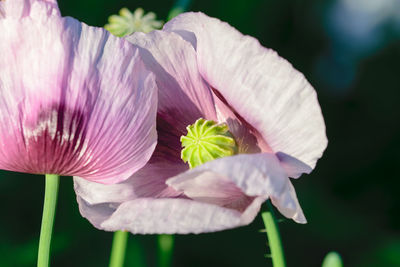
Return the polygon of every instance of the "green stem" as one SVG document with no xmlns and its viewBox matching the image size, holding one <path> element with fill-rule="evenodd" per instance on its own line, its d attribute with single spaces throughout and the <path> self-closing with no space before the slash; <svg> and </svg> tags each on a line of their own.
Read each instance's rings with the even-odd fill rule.
<svg viewBox="0 0 400 267">
<path fill-rule="evenodd" d="M 269 246 L 270 246 L 272 262 L 274 267 L 284 267 L 286 266 L 284 254 L 282 244 L 276 219 L 275 218 L 272 205 L 269 200 L 266 202 L 269 210 L 262 212 L 262 219 L 263 219 L 267 234 Z"/>
<path fill-rule="evenodd" d="M 39 244 L 38 256 L 37 267 L 45 267 L 49 266 L 50 247 L 53 225 L 54 221 L 57 198 L 59 183 L 59 176 L 52 174 L 45 174 L 45 192 L 44 203 L 41 228 Z"/>
<path fill-rule="evenodd" d="M 111 253 L 110 262 L 109 267 L 122 267 L 124 264 L 125 255 L 128 237 L 129 233 L 125 231 L 116 231 L 114 234 Z"/>
<path fill-rule="evenodd" d="M 161 267 L 169 267 L 171 266 L 172 258 L 174 243 L 174 236 L 172 235 L 163 234 L 158 236 L 158 266 Z"/>
</svg>

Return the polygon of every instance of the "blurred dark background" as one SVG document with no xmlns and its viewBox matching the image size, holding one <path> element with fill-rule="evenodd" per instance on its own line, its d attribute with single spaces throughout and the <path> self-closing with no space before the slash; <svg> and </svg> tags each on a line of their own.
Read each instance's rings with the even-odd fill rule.
<svg viewBox="0 0 400 267">
<path fill-rule="evenodd" d="M 199 11 L 228 22 L 243 33 L 257 37 L 264 46 L 272 48 L 289 61 L 306 76 L 316 89 L 325 119 L 329 141 L 328 148 L 312 174 L 294 181 L 298 196 L 309 223 L 303 226 L 287 220 L 279 224 L 287 258 L 288 266 L 320 266 L 326 252 L 334 250 L 341 254 L 346 266 L 400 266 L 400 178 L 397 172 L 400 165 L 400 0 L 230 0 L 203 0 L 193 2 L 190 10 Z M 44 189 L 44 178 L 39 176 L 0 172 L 0 193 L 3 210 L 0 220 L 0 266 L 35 266 Z M 251 225 L 237 229 L 210 234 L 177 236 L 173 266 L 272 266 L 270 259 L 263 257 L 267 253 L 265 233 L 258 233 L 263 226 L 259 216 Z M 108 266 L 112 234 L 97 230 L 80 216 L 76 202 L 71 177 L 62 177 L 53 243 L 53 266 Z M 174 1 L 148 0 L 117 1 L 101 0 L 60 0 L 59 5 L 64 16 L 72 16 L 90 25 L 103 26 L 110 14 L 116 14 L 122 6 L 134 11 L 138 6 L 155 13 L 164 21 Z M 156 266 L 156 236 L 130 236 L 126 266 L 135 266 L 143 260 L 150 266 Z"/>
</svg>

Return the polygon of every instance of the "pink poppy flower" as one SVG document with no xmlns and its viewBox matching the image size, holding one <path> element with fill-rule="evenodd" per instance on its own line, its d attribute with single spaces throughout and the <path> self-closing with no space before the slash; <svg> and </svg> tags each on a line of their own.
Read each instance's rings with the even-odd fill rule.
<svg viewBox="0 0 400 267">
<path fill-rule="evenodd" d="M 140 47 L 145 64 L 156 74 L 159 96 L 157 120 L 158 144 L 152 157 L 146 165 L 129 179 L 123 183 L 106 186 L 75 178 L 75 188 L 82 215 L 98 228 L 111 231 L 128 230 L 134 233 L 195 233 L 216 231 L 248 224 L 254 219 L 264 201 L 269 198 L 283 215 L 300 223 L 306 222 L 289 177 L 297 178 L 303 173 L 311 172 L 327 145 L 324 122 L 315 91 L 302 75 L 272 50 L 262 47 L 256 39 L 243 35 L 228 24 L 200 13 L 185 13 L 168 22 L 161 31 L 154 31 L 148 34 L 136 33 L 126 38 Z M 191 169 L 182 161 L 180 137 L 187 134 L 186 127 L 200 118 L 227 124 L 238 145 L 238 154 L 213 160 Z"/>
<path fill-rule="evenodd" d="M 136 47 L 128 42 L 113 36 L 101 28 L 90 27 L 70 17 L 61 17 L 56 0 L 5 0 L 0 3 L 0 169 L 39 174 L 55 174 L 80 177 L 102 183 L 114 183 L 127 179 L 147 162 L 155 148 L 157 136 L 155 126 L 157 95 L 154 74 L 146 70 Z"/>
</svg>

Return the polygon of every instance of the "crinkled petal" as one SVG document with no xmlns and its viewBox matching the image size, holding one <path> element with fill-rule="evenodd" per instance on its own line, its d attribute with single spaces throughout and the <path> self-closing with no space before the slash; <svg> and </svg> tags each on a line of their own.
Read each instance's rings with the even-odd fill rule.
<svg viewBox="0 0 400 267">
<path fill-rule="evenodd" d="M 138 49 L 127 42 L 111 35 L 103 29 L 90 27 L 71 18 L 63 18 L 56 16 L 42 16 L 38 19 L 27 15 L 20 19 L 10 18 L 0 19 L 1 42 L 0 73 L 0 169 L 33 173 L 54 173 L 62 175 L 78 176 L 103 183 L 113 183 L 127 179 L 147 162 L 155 147 L 157 139 L 155 125 L 157 94 L 154 75 L 146 69 L 140 58 Z"/>
<path fill-rule="evenodd" d="M 166 24 L 163 30 L 176 32 L 193 45 L 197 52 L 199 70 L 205 80 L 222 95 L 228 104 L 250 124 L 259 131 L 273 151 L 287 154 L 303 162 L 313 168 L 327 146 L 327 139 L 325 133 L 325 126 L 315 91 L 300 72 L 294 69 L 291 64 L 279 56 L 272 50 L 262 47 L 256 39 L 242 34 L 228 24 L 200 13 L 185 13 L 176 17 Z"/>
<path fill-rule="evenodd" d="M 286 183 L 287 176 L 279 161 L 275 155 L 271 153 L 258 153 L 256 154 L 241 154 L 229 157 L 222 158 L 207 162 L 199 166 L 167 180 L 167 184 L 186 193 L 187 190 L 202 184 L 204 180 L 213 179 L 217 180 L 221 176 L 224 181 L 231 182 L 239 188 L 247 196 L 268 196 L 281 193 Z M 204 193 L 208 194 L 205 189 Z M 210 185 L 213 183 L 206 183 Z"/>
<path fill-rule="evenodd" d="M 188 170 L 188 165 L 183 162 L 180 158 L 180 154 L 181 146 L 179 141 L 180 133 L 171 125 L 162 120 L 158 120 L 157 124 L 158 136 L 158 142 L 155 150 L 152 156 L 146 165 L 134 174 L 127 180 L 121 183 L 110 185 L 104 185 L 92 182 L 76 177 L 74 179 L 75 191 L 77 195 L 91 205 L 110 202 L 115 203 L 119 203 L 141 197 L 173 197 L 181 195 L 174 190 L 166 185 L 165 181 L 169 178 L 179 174 Z"/>
<path fill-rule="evenodd" d="M 249 197 L 259 197 L 270 198 L 275 206 L 280 210 L 283 215 L 300 223 L 305 223 L 306 221 L 300 206 L 298 202 L 296 194 L 285 171 L 274 154 L 270 153 L 258 153 L 260 154 L 240 155 L 213 160 L 172 178 L 167 180 L 167 184 L 191 198 L 200 201 L 221 205 L 239 210 L 244 209 L 249 202 Z"/>
<path fill-rule="evenodd" d="M 249 204 L 253 201 L 254 198 L 248 196 L 228 178 L 222 175 L 209 171 L 205 171 L 192 178 L 188 175 L 180 175 L 184 180 L 169 179 L 168 184 L 172 187 L 181 192 L 186 196 L 193 200 L 200 202 L 208 203 L 241 211 L 245 210 Z"/>
<path fill-rule="evenodd" d="M 137 32 L 125 38 L 141 48 L 141 54 L 146 66 L 156 74 L 156 79 L 159 90 L 158 116 L 164 121 L 168 122 L 181 132 L 186 132 L 186 126 L 191 124 L 200 117 L 216 120 L 215 108 L 211 92 L 208 86 L 200 75 L 197 65 L 196 53 L 191 44 L 182 39 L 179 35 L 160 31 L 154 31 L 147 34 Z"/>
<path fill-rule="evenodd" d="M 78 201 L 82 216 L 86 218 L 94 225 L 98 228 L 109 231 L 125 230 L 137 234 L 172 234 L 176 233 L 181 234 L 211 232 L 232 228 L 248 224 L 252 221 L 257 214 L 262 203 L 266 199 L 260 198 L 256 198 L 243 213 L 230 209 L 210 204 L 195 201 L 187 199 L 165 198 L 160 199 L 146 198 L 136 199 L 131 201 L 125 202 L 117 207 L 102 204 L 98 205 L 90 205 L 78 197 Z"/>
<path fill-rule="evenodd" d="M 107 185 L 89 181 L 78 177 L 74 177 L 74 187 L 76 194 L 90 205 L 106 203 L 121 203 L 138 198 L 149 197 L 176 197 L 182 194 L 172 188 L 167 186 L 165 182 L 168 178 L 173 176 L 187 169 L 184 163 L 175 164 L 171 161 L 155 160 L 153 154 L 153 158 L 143 168 L 138 171 L 127 180 L 117 184 Z"/>
<path fill-rule="evenodd" d="M 81 213 L 86 218 L 98 228 L 111 231 L 120 230 L 127 230 L 133 233 L 195 233 L 216 231 L 248 224 L 252 221 L 259 211 L 261 205 L 267 198 L 271 198 L 273 202 L 284 215 L 299 222 L 306 222 L 299 205 L 293 188 L 285 172 L 275 155 L 270 153 L 240 155 L 214 160 L 187 171 L 167 180 L 171 194 L 160 195 L 160 191 L 166 188 L 160 188 L 153 197 L 150 193 L 140 198 L 134 188 L 146 183 L 146 176 L 136 180 L 136 185 L 129 180 L 118 185 L 106 186 L 75 179 L 75 186 L 79 182 L 82 186 L 82 190 L 76 190 Z M 131 197 L 113 196 L 113 193 Z M 90 187 L 86 187 L 89 183 Z"/>
<path fill-rule="evenodd" d="M 30 17 L 38 18 L 41 16 L 58 15 L 59 17 L 60 13 L 59 8 L 56 0 L 4 0 L 2 1 L 0 0 L 0 19 L 5 18 L 20 18 L 29 16 Z"/>
<path fill-rule="evenodd" d="M 132 200 L 145 198 L 168 197 L 177 197 L 182 194 L 165 184 L 166 179 L 186 169 L 182 169 L 184 164 L 175 164 L 170 161 L 157 160 L 157 155 L 153 155 L 148 164 L 137 172 L 129 179 L 121 183 L 108 185 L 92 182 L 78 177 L 74 177 L 74 188 L 76 193 L 80 211 L 82 215 L 90 221 L 94 226 L 98 228 L 112 231 L 113 229 L 101 227 L 102 222 L 109 220 L 112 216 L 112 220 L 118 220 L 118 216 L 113 216 L 119 206 Z M 119 229 L 125 229 L 122 223 Z"/>
<path fill-rule="evenodd" d="M 285 171 L 281 166 L 279 161 L 274 154 L 268 153 L 258 153 L 260 154 L 240 155 L 218 159 L 206 163 L 188 171 L 168 180 L 167 184 L 191 198 L 206 202 L 233 208 L 240 210 L 247 207 L 249 201 L 249 197 L 258 197 L 271 198 L 274 204 L 286 217 L 294 219 L 296 222 L 305 223 L 306 221 L 298 202 L 296 194 Z M 237 191 L 240 190 L 241 194 Z"/>
</svg>

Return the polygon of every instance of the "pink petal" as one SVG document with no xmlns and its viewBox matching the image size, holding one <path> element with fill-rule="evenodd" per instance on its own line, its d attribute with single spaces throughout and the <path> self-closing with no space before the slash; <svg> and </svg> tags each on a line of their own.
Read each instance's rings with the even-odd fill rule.
<svg viewBox="0 0 400 267">
<path fill-rule="evenodd" d="M 311 173 L 312 169 L 312 168 L 299 160 L 295 158 L 281 152 L 277 152 L 276 155 L 280 161 L 281 165 L 286 171 L 289 177 L 293 178 L 297 178 L 301 176 L 303 173 L 307 173 L 307 174 Z"/>
<path fill-rule="evenodd" d="M 193 200 L 216 205 L 241 211 L 245 210 L 249 204 L 253 201 L 253 198 L 246 195 L 231 181 L 226 177 L 217 173 L 205 171 L 192 178 L 189 174 L 180 174 L 186 179 L 179 181 L 173 178 L 168 180 L 168 184 L 172 187 L 181 192 L 186 196 Z"/>
<path fill-rule="evenodd" d="M 118 206 L 118 204 L 110 203 L 106 203 L 91 205 L 77 195 L 77 201 L 79 206 L 79 210 L 82 216 L 90 221 L 95 227 L 99 229 L 104 229 L 100 227 L 101 223 L 108 219 L 113 213 L 114 213 Z"/>
<path fill-rule="evenodd" d="M 55 0 L 8 0 L 6 1 L 0 1 L 0 18 L 16 18 L 29 17 L 40 18 L 40 16 L 56 15 L 60 16 L 60 10 L 59 12 L 57 1 Z"/>
<path fill-rule="evenodd" d="M 156 145 L 156 138 L 155 120 L 157 103 L 156 86 L 153 74 L 146 70 L 138 54 L 138 49 L 127 42 L 109 34 L 103 29 L 90 27 L 71 18 L 62 18 L 55 15 L 33 17 L 25 13 L 22 19 L 7 16 L 0 20 L 0 29 L 1 35 L 0 49 L 2 55 L 0 59 L 0 169 L 33 173 L 51 173 L 80 176 L 86 179 L 103 183 L 113 183 L 127 179 L 145 164 L 150 157 Z M 31 12 L 34 5 L 44 1 L 32 1 Z"/>
<path fill-rule="evenodd" d="M 168 178 L 176 175 L 181 172 L 185 171 L 187 168 L 184 163 L 179 164 L 175 164 L 172 162 L 154 160 L 154 154 L 153 157 L 143 168 L 138 171 L 127 180 L 117 184 L 108 185 L 100 184 L 96 182 L 92 182 L 78 177 L 74 177 L 74 188 L 77 195 L 90 205 L 105 203 L 120 203 L 139 198 L 154 197 L 152 198 L 165 197 L 176 197 L 182 194 L 167 186 L 165 182 Z"/>
<path fill-rule="evenodd" d="M 172 197 L 177 197 L 182 194 L 165 184 L 166 179 L 179 173 L 187 169 L 187 166 L 183 162 L 175 163 L 169 159 L 158 160 L 159 154 L 156 150 L 149 162 L 146 165 L 127 180 L 121 183 L 109 185 L 100 184 L 82 179 L 78 177 L 74 177 L 74 187 L 77 197 L 77 199 L 82 216 L 88 219 L 95 227 L 112 231 L 112 229 L 101 227 L 101 223 L 111 218 L 114 220 L 114 214 L 119 206 L 125 203 L 130 203 L 130 201 L 137 199 L 163 197 L 163 198 Z M 125 229 L 125 226 L 120 225 L 120 229 Z"/>
<path fill-rule="evenodd" d="M 299 222 L 306 222 L 297 200 L 296 194 L 278 160 L 274 154 L 264 153 L 263 154 L 241 155 L 219 159 L 209 162 L 171 178 L 166 182 L 172 187 L 160 187 L 151 183 L 157 181 L 150 175 L 140 177 L 142 169 L 129 180 L 123 183 L 109 186 L 101 185 L 75 178 L 74 182 L 81 214 L 98 228 L 111 231 L 120 230 L 127 230 L 133 233 L 194 233 L 209 232 L 232 228 L 248 224 L 252 221 L 259 211 L 261 204 L 269 197 L 284 215 Z M 149 175 L 153 170 L 155 174 L 159 171 L 149 167 Z M 172 174 L 166 169 L 168 173 L 166 177 Z M 153 182 L 148 183 L 147 178 Z M 149 187 L 145 189 L 147 182 Z"/>
<path fill-rule="evenodd" d="M 124 181 L 120 183 L 112 184 L 103 184 L 95 182 L 90 181 L 79 177 L 74 177 L 74 189 L 76 194 L 79 198 L 84 199 L 87 203 L 91 205 L 105 203 L 109 202 L 112 203 L 119 203 L 130 200 L 136 198 L 135 189 L 133 186 L 127 185 L 129 179 Z"/>
<path fill-rule="evenodd" d="M 210 204 L 198 202 L 187 199 L 176 199 L 166 198 L 162 199 L 142 198 L 126 202 L 117 207 L 106 205 L 96 205 L 92 206 L 77 197 L 82 216 L 86 218 L 99 229 L 111 231 L 122 230 L 126 230 L 136 234 L 157 234 L 164 233 L 171 234 L 175 233 L 182 234 L 193 233 L 212 232 L 245 225 L 251 222 L 257 214 L 261 204 L 266 199 L 260 198 L 256 198 L 247 209 L 244 213 Z"/>
<path fill-rule="evenodd" d="M 281 194 L 277 195 L 271 196 L 271 201 L 285 217 L 292 219 L 298 223 L 304 223 L 302 224 L 308 223 L 299 204 L 295 190 L 289 179 L 288 178 L 285 184 L 285 188 L 283 189 Z"/>
<path fill-rule="evenodd" d="M 213 92 L 214 100 L 216 108 L 218 120 L 220 122 L 225 122 L 229 126 L 229 130 L 233 135 L 237 144 L 239 154 L 251 154 L 263 152 L 269 153 L 273 152 L 259 132 L 247 122 L 229 106 L 227 104 L 219 93 L 214 90 Z"/>
<path fill-rule="evenodd" d="M 215 183 L 219 176 L 224 181 L 226 180 L 231 182 L 239 188 L 242 192 L 248 196 L 269 196 L 277 193 L 281 193 L 286 183 L 287 175 L 280 165 L 279 161 L 273 153 L 259 153 L 257 154 L 243 154 L 222 158 L 207 162 L 197 167 L 168 180 L 167 184 L 178 190 L 186 191 L 193 186 L 195 187 L 203 183 L 203 179 L 215 179 Z"/>
<path fill-rule="evenodd" d="M 213 160 L 188 171 L 168 180 L 167 184 L 179 191 L 183 192 L 187 197 L 200 201 L 237 209 L 239 210 L 245 208 L 249 201 L 249 197 L 258 197 L 271 198 L 273 203 L 286 217 L 291 218 L 300 223 L 305 223 L 306 221 L 297 199 L 296 193 L 279 161 L 274 154 L 268 153 L 258 153 L 260 154 L 240 155 Z"/>
<path fill-rule="evenodd" d="M 158 31 L 154 31 L 148 34 L 140 33 L 136 33 L 125 38 L 130 42 L 141 47 L 142 57 L 147 67 L 153 71 L 156 75 L 156 79 L 159 90 L 159 97 L 158 116 L 164 121 L 168 122 L 181 132 L 185 133 L 188 125 L 192 124 L 200 117 L 211 119 L 216 119 L 215 109 L 210 89 L 198 72 L 196 53 L 192 46 L 177 34 Z"/>
<path fill-rule="evenodd" d="M 199 70 L 205 80 L 223 96 L 229 105 L 262 135 L 274 152 L 281 152 L 298 159 L 313 168 L 327 145 L 324 122 L 315 91 L 300 72 L 296 70 L 285 60 L 277 55 L 274 51 L 262 47 L 256 39 L 242 34 L 228 24 L 200 13 L 184 13 L 170 21 L 164 26 L 164 30 L 176 32 L 193 45 L 197 52 Z"/>
</svg>

